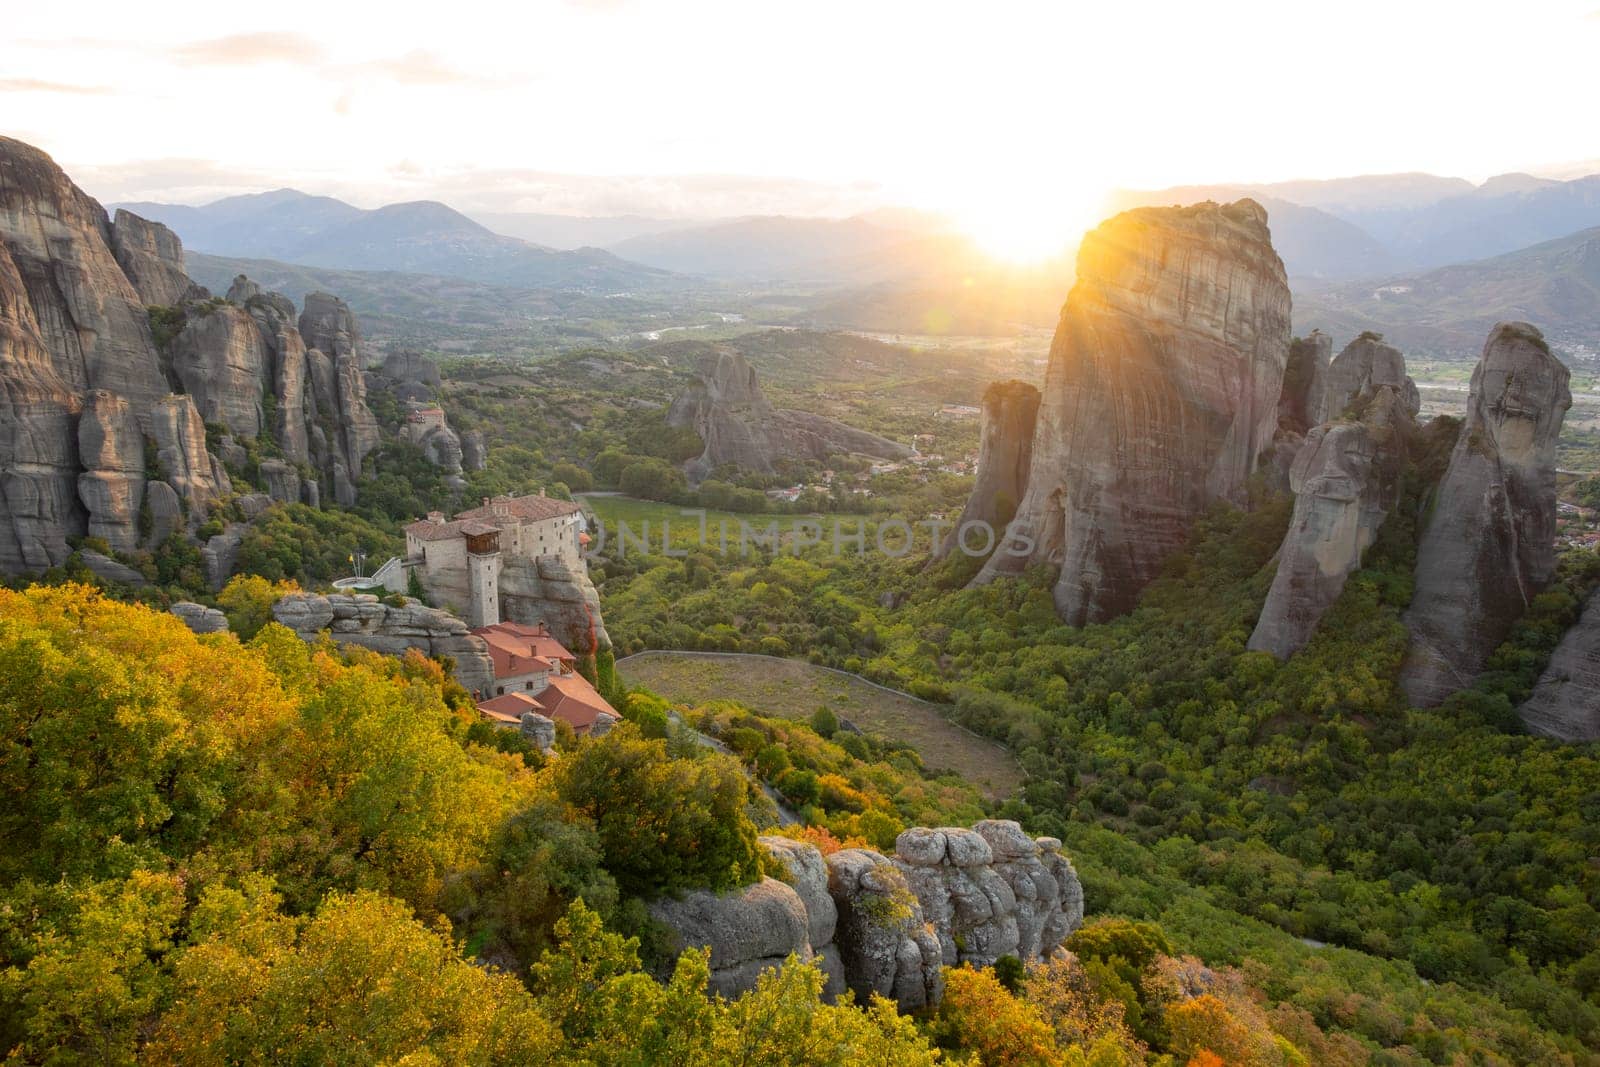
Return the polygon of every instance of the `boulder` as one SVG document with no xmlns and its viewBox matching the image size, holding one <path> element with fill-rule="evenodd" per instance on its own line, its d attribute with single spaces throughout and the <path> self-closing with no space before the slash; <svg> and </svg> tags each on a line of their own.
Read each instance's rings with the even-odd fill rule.
<svg viewBox="0 0 1600 1067">
<path fill-rule="evenodd" d="M 556 732 L 553 720 L 536 712 L 528 711 L 521 716 L 520 725 L 520 733 L 543 752 L 547 753 L 555 746 Z"/>
<path fill-rule="evenodd" d="M 1289 344 L 1290 295 L 1282 262 L 1272 247 L 1265 209 L 1247 198 L 1226 206 L 1209 202 L 1181 208 L 1141 208 L 1118 215 L 1085 237 L 1078 254 L 1077 278 L 1058 323 L 1042 392 L 1025 494 L 1000 546 L 973 581 L 980 584 L 1042 564 L 1056 569 L 1054 597 L 1059 614 L 1071 626 L 1108 619 L 1128 610 L 1168 557 L 1186 542 L 1192 522 L 1217 500 L 1245 504 L 1247 483 L 1275 434 Z"/>
<path fill-rule="evenodd" d="M 141 572 L 100 553 L 89 550 L 81 550 L 79 554 L 82 561 L 89 570 L 104 581 L 118 583 L 138 588 L 149 585 L 149 581 Z"/>
<path fill-rule="evenodd" d="M 837 910 L 829 891 L 828 866 L 817 847 L 784 836 L 762 836 L 759 841 L 769 854 L 781 863 L 784 870 L 783 881 L 792 886 L 806 909 L 809 942 L 815 950 L 832 944 L 837 922 Z"/>
<path fill-rule="evenodd" d="M 183 601 L 171 605 L 170 612 L 177 616 L 196 634 L 205 634 L 229 631 L 229 626 L 225 614 L 219 610 L 188 601 Z"/>
<path fill-rule="evenodd" d="M 1528 700 L 1518 708 L 1519 715 L 1531 734 L 1566 742 L 1584 742 L 1600 740 L 1600 589 L 1590 596 L 1579 620 L 1562 638 Z"/>
<path fill-rule="evenodd" d="M 1553 574 L 1556 509 L 1555 452 L 1564 415 L 1570 406 L 1569 371 L 1554 357 L 1539 331 L 1527 323 L 1500 323 L 1492 330 L 1470 384 L 1467 413 L 1448 466 L 1431 503 L 1431 515 L 1418 548 L 1414 595 L 1404 618 L 1412 640 L 1400 674 L 1401 685 L 1412 704 L 1429 708 L 1470 683 Z"/>
<path fill-rule="evenodd" d="M 214 591 L 222 589 L 236 568 L 239 549 L 247 529 L 245 524 L 236 523 L 228 526 L 221 532 L 212 536 L 200 550 L 209 588 Z"/>
<path fill-rule="evenodd" d="M 998 542 L 1024 496 L 1031 466 L 1032 446 L 1040 399 L 1039 389 L 1022 381 L 991 383 L 983 396 L 978 465 L 974 487 L 955 527 L 935 549 L 934 559 L 943 558 L 965 544 L 969 552 Z M 963 541 L 962 532 L 970 523 L 973 531 Z M 986 528 L 992 535 L 982 534 Z"/>
<path fill-rule="evenodd" d="M 813 957 L 806 907 L 794 888 L 776 879 L 766 878 L 739 891 L 718 894 L 703 890 L 688 892 L 678 899 L 661 898 L 649 906 L 651 916 L 674 931 L 676 952 L 693 945 L 710 949 L 711 985 L 714 992 L 732 997 L 752 987 L 762 971 L 780 966 L 792 954 L 806 961 Z"/>
<path fill-rule="evenodd" d="M 145 547 L 154 547 L 184 527 L 183 507 L 175 490 L 165 481 L 146 481 L 144 500 L 144 507 L 150 517 L 148 535 L 143 539 Z"/>
</svg>

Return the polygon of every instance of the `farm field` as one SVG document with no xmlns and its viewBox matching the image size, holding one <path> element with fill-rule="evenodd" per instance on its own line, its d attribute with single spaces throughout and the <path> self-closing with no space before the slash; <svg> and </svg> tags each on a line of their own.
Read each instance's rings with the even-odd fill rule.
<svg viewBox="0 0 1600 1067">
<path fill-rule="evenodd" d="M 935 705 L 877 687 L 863 679 L 796 660 L 775 657 L 713 653 L 649 651 L 618 660 L 616 669 L 627 684 L 643 686 L 670 700 L 694 704 L 716 699 L 733 700 L 766 715 L 805 720 L 823 703 L 864 731 L 911 743 L 930 770 L 957 772 L 994 800 L 1009 796 L 1022 783 L 1023 773 L 1007 750 L 946 720 Z"/>
</svg>

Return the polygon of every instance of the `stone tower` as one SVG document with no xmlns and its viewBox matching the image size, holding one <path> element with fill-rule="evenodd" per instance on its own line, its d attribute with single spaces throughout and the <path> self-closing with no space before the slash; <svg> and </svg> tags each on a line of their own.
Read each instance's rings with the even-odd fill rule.
<svg viewBox="0 0 1600 1067">
<path fill-rule="evenodd" d="M 468 623 L 473 628 L 497 624 L 500 620 L 499 585 L 501 562 L 498 528 L 486 524 L 470 523 L 462 529 L 466 540 L 469 590 Z"/>
</svg>

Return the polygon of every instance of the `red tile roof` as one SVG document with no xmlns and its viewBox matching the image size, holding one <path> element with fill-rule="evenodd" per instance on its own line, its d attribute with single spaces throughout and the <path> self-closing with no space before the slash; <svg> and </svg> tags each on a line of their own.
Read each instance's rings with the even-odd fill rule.
<svg viewBox="0 0 1600 1067">
<path fill-rule="evenodd" d="M 522 675 L 541 670 L 553 669 L 560 664 L 575 665 L 576 657 L 559 642 L 554 639 L 544 627 L 505 622 L 472 629 L 471 633 L 483 639 L 488 646 L 496 678 Z"/>
<path fill-rule="evenodd" d="M 477 703 L 478 709 L 489 718 L 496 721 L 514 725 L 520 724 L 522 714 L 529 711 L 545 714 L 544 709 L 536 699 L 521 692 L 515 692 Z"/>
<path fill-rule="evenodd" d="M 535 695 L 516 692 L 479 702 L 477 706 L 481 713 L 493 721 L 510 725 L 520 724 L 522 715 L 530 710 L 556 721 L 566 722 L 578 736 L 586 735 L 602 714 L 620 718 L 615 711 L 580 674 L 552 676 L 545 689 Z"/>
<path fill-rule="evenodd" d="M 546 689 L 537 695 L 538 702 L 547 709 L 544 714 L 555 720 L 567 722 L 579 736 L 586 735 L 601 714 L 618 715 L 615 711 L 581 675 L 570 674 L 552 677 Z"/>
<path fill-rule="evenodd" d="M 526 522 L 547 520 L 563 516 L 582 513 L 580 506 L 575 503 L 541 495 L 530 495 L 516 498 L 504 497 L 487 501 L 483 506 L 459 512 L 448 522 L 434 522 L 426 518 L 404 526 L 405 532 L 423 541 L 444 540 L 464 535 L 491 531 L 482 529 L 468 530 L 465 523 L 490 524 L 496 532 L 508 521 Z"/>
<path fill-rule="evenodd" d="M 508 517 L 526 521 L 540 521 L 580 513 L 581 507 L 573 502 L 540 495 L 529 495 L 515 498 L 497 498 L 480 507 L 459 512 L 455 518 L 462 519 L 470 518 L 491 521 Z"/>
</svg>

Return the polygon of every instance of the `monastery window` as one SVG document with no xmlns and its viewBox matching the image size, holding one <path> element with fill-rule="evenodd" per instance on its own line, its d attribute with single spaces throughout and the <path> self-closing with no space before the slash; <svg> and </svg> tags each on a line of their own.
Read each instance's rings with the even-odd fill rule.
<svg viewBox="0 0 1600 1067">
<path fill-rule="evenodd" d="M 505 686 L 497 687 L 497 696 L 505 694 Z"/>
</svg>

